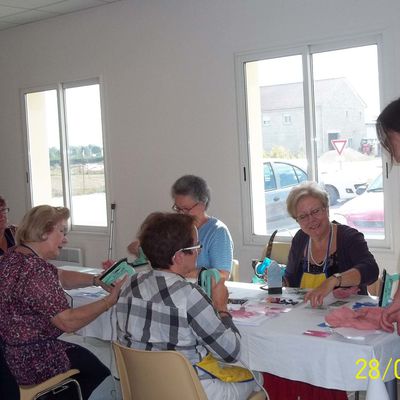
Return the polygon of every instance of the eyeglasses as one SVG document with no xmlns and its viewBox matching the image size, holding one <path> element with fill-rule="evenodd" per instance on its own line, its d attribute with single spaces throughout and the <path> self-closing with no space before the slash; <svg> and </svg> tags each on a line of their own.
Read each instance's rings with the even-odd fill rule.
<svg viewBox="0 0 400 400">
<path fill-rule="evenodd" d="M 175 203 L 172 207 L 172 210 L 176 212 L 181 213 L 187 214 L 196 207 L 199 203 L 200 202 L 196 202 L 192 207 L 188 208 L 182 208 L 178 207 Z"/>
<path fill-rule="evenodd" d="M 4 208 L 0 208 L 0 214 L 8 214 L 10 210 L 10 208 L 6 207 Z"/>
<path fill-rule="evenodd" d="M 298 216 L 295 218 L 297 222 L 302 223 L 300 222 L 305 222 L 306 219 L 307 221 L 310 217 L 314 217 L 317 218 L 321 216 L 323 211 L 327 210 L 326 209 L 325 207 L 320 207 L 312 210 L 308 213 L 302 214 Z"/>
<path fill-rule="evenodd" d="M 177 251 L 177 252 L 181 251 L 186 252 L 194 250 L 197 250 L 198 254 L 200 252 L 203 246 L 199 242 L 199 244 L 193 246 L 182 248 L 178 250 Z"/>
</svg>

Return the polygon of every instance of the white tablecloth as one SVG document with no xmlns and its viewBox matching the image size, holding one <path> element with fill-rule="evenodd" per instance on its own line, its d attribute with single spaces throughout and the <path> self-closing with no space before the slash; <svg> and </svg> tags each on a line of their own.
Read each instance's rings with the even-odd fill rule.
<svg viewBox="0 0 400 400">
<path fill-rule="evenodd" d="M 393 366 L 395 361 L 400 358 L 400 338 L 395 334 L 381 333 L 369 336 L 364 340 L 351 340 L 337 334 L 324 338 L 307 336 L 302 333 L 307 330 L 322 330 L 319 324 L 323 322 L 327 310 L 312 309 L 301 303 L 286 313 L 282 313 L 276 318 L 264 320 L 259 326 L 238 325 L 242 338 L 242 347 L 241 358 L 248 367 L 254 370 L 263 371 L 291 379 L 305 382 L 322 387 L 351 391 L 367 390 L 367 400 L 382 400 L 389 399 L 382 379 L 369 379 L 369 366 L 360 374 L 367 379 L 355 379 L 361 368 L 361 364 L 356 364 L 357 360 L 364 359 L 367 363 L 372 359 L 378 359 L 381 377 L 391 357 Z M 113 308 L 82 329 L 78 333 L 84 336 L 91 336 L 106 340 L 114 339 L 116 335 L 114 308 Z M 264 298 L 268 295 L 256 285 L 236 282 L 227 282 L 231 298 Z M 91 302 L 103 294 L 98 288 L 69 291 L 74 300 L 74 307 Z M 385 381 L 394 380 L 394 368 L 390 367 L 386 375 Z M 370 300 L 354 296 L 351 301 Z M 400 375 L 400 363 L 398 372 Z"/>
</svg>

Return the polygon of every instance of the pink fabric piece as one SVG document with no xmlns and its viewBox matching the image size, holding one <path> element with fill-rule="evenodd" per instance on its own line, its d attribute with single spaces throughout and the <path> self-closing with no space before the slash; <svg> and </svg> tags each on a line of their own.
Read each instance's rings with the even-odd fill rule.
<svg viewBox="0 0 400 400">
<path fill-rule="evenodd" d="M 381 329 L 380 322 L 381 316 L 384 309 L 377 307 L 364 307 L 358 310 L 353 310 L 345 306 L 334 310 L 325 316 L 325 319 L 328 324 L 333 327 L 350 327 L 362 330 L 377 330 Z"/>
<path fill-rule="evenodd" d="M 349 297 L 359 292 L 359 287 L 357 286 L 352 286 L 354 287 L 342 288 L 338 288 L 333 290 L 333 296 L 336 298 L 340 299 L 344 299 Z"/>
</svg>

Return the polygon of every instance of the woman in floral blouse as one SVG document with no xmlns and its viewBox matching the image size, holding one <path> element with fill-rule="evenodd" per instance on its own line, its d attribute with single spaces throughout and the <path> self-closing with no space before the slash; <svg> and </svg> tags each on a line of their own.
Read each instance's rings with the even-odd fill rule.
<svg viewBox="0 0 400 400">
<path fill-rule="evenodd" d="M 98 278 L 92 275 L 71 271 L 59 270 L 46 260 L 57 258 L 61 249 L 67 242 L 66 235 L 68 227 L 69 210 L 63 207 L 54 207 L 43 205 L 31 209 L 24 217 L 17 231 L 16 239 L 17 246 L 10 250 L 0 259 L 0 337 L 5 360 L 11 373 L 18 385 L 30 385 L 39 383 L 71 368 L 76 368 L 81 371 L 76 377 L 81 386 L 83 396 L 86 400 L 95 388 L 111 373 L 92 353 L 83 348 L 57 339 L 64 332 L 73 332 L 87 324 L 116 303 L 122 281 L 109 288 L 110 293 L 100 300 L 74 309 L 70 308 L 63 290 L 100 284 Z M 0 398 L 12 399 L 5 397 L 0 392 Z M 16 382 L 10 381 L 9 388 Z"/>
</svg>

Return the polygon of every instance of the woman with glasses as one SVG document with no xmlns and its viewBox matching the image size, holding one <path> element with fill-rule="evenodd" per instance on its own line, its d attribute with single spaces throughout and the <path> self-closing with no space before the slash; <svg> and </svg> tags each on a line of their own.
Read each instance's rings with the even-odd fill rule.
<svg viewBox="0 0 400 400">
<path fill-rule="evenodd" d="M 178 179 L 173 185 L 171 189 L 171 195 L 174 201 L 172 209 L 178 213 L 191 215 L 195 217 L 195 223 L 198 230 L 199 240 L 202 246 L 202 250 L 197 259 L 197 269 L 190 273 L 186 278 L 197 278 L 200 270 L 213 268 L 217 269 L 222 277 L 228 280 L 232 266 L 233 256 L 233 242 L 229 231 L 227 227 L 223 222 L 216 218 L 207 214 L 207 210 L 210 202 L 210 190 L 206 182 L 203 178 L 192 175 L 185 175 Z M 139 256 L 140 242 L 137 240 L 129 244 L 128 251 L 132 254 Z"/>
<path fill-rule="evenodd" d="M 9 209 L 5 200 L 1 195 L 0 198 L 0 257 L 11 247 L 15 246 L 15 240 L 14 238 L 16 227 L 12 225 L 8 225 L 8 217 Z"/>
<path fill-rule="evenodd" d="M 359 294 L 367 294 L 367 286 L 377 280 L 379 272 L 378 266 L 369 249 L 362 233 L 350 227 L 330 222 L 329 217 L 329 196 L 316 182 L 304 182 L 291 190 L 287 199 L 287 211 L 297 221 L 301 228 L 293 238 L 285 274 L 285 279 L 289 286 L 313 289 L 305 295 L 305 300 L 310 302 L 313 307 L 322 305 L 324 297 L 337 288 L 343 287 L 345 288 L 359 286 Z"/>
<path fill-rule="evenodd" d="M 367 294 L 366 286 L 377 280 L 379 271 L 378 266 L 369 249 L 362 233 L 350 227 L 330 222 L 329 217 L 329 196 L 316 182 L 304 182 L 292 189 L 287 198 L 287 211 L 298 222 L 300 229 L 293 238 L 285 274 L 285 280 L 288 286 L 312 289 L 305 295 L 305 300 L 310 302 L 313 307 L 322 305 L 324 298 L 336 288 L 359 287 L 359 294 Z M 317 387 L 312 385 L 283 378 L 264 372 L 264 386 L 267 390 L 271 398 L 294 398 L 294 392 L 298 398 L 313 400 L 325 399 L 334 400 L 347 400 L 347 395 L 345 391 Z"/>
<path fill-rule="evenodd" d="M 179 178 L 172 186 L 171 193 L 174 202 L 172 209 L 179 213 L 188 214 L 195 217 L 195 223 L 198 230 L 199 240 L 202 245 L 202 250 L 197 259 L 197 271 L 193 271 L 190 277 L 197 277 L 199 270 L 213 268 L 217 269 L 225 279 L 229 279 L 233 257 L 233 242 L 229 231 L 227 227 L 223 222 L 216 218 L 207 214 L 207 210 L 211 199 L 210 189 L 204 179 L 200 177 L 192 175 L 186 175 Z"/>
<path fill-rule="evenodd" d="M 106 297 L 90 304 L 75 308 L 70 308 L 63 289 L 71 289 L 96 285 L 100 283 L 96 276 L 78 272 L 58 269 L 47 260 L 57 258 L 62 247 L 67 243 L 66 234 L 68 227 L 69 212 L 68 208 L 43 205 L 32 208 L 24 217 L 17 230 L 16 238 L 17 246 L 7 252 L 0 260 L 0 345 L 2 356 L 0 362 L 0 398 L 10 400 L 19 399 L 18 385 L 31 385 L 40 383 L 71 368 L 76 368 L 81 371 L 75 378 L 79 382 L 84 399 L 88 399 L 93 390 L 111 373 L 92 353 L 82 347 L 61 341 L 57 338 L 64 332 L 74 332 L 89 323 L 116 303 L 120 288 L 123 282 L 118 282 L 113 288 L 105 287 L 111 292 Z"/>
</svg>

